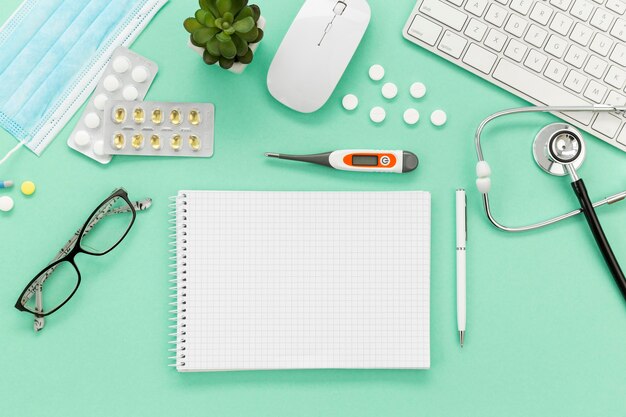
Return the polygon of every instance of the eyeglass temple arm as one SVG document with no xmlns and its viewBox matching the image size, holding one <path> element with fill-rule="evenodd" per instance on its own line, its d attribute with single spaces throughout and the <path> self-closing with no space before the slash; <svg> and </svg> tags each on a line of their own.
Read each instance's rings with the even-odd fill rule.
<svg viewBox="0 0 626 417">
<path fill-rule="evenodd" d="M 36 294 L 36 310 L 43 311 L 42 298 L 42 286 L 45 281 L 56 268 L 57 267 L 50 269 L 47 273 L 41 276 L 40 279 L 35 282 L 34 289 L 25 294 L 24 298 L 27 300 L 34 294 Z M 92 221 L 85 229 L 85 236 L 100 220 L 109 215 L 126 213 L 130 211 L 130 207 L 126 206 L 111 210 L 109 205 L 106 210 L 102 210 L 102 215 L 94 216 Z M 50 263 L 53 263 L 69 253 L 75 244 L 79 237 L 80 232 L 82 228 L 79 228 L 72 237 L 57 254 Z M 152 198 L 145 198 L 145 199 L 137 201 L 131 203 L 135 211 L 146 211 L 152 204 Z M 38 330 L 38 319 L 40 325 L 39 329 L 43 327 L 43 317 L 35 317 L 35 329 Z"/>
</svg>

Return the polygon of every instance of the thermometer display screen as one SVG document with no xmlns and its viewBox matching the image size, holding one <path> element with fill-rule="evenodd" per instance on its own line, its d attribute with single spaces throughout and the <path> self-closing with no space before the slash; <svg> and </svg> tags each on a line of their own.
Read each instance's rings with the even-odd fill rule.
<svg viewBox="0 0 626 417">
<path fill-rule="evenodd" d="M 353 155 L 352 158 L 352 162 L 353 166 L 378 166 L 378 156 L 374 155 Z"/>
</svg>

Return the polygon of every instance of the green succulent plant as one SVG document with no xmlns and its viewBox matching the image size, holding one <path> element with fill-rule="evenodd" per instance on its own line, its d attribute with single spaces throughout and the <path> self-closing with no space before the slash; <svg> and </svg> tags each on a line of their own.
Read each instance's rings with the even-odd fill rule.
<svg viewBox="0 0 626 417">
<path fill-rule="evenodd" d="M 257 23 L 260 17 L 260 8 L 256 5 L 248 5 L 248 0 L 199 0 L 200 9 L 196 10 L 195 17 L 188 17 L 184 22 L 184 27 L 191 35 L 192 44 L 204 49 L 203 59 L 209 66 L 218 63 L 222 68 L 229 69 L 236 62 L 248 65 L 252 60 L 254 55 L 249 45 L 259 42 L 263 36 L 263 31 L 257 27 Z"/>
</svg>

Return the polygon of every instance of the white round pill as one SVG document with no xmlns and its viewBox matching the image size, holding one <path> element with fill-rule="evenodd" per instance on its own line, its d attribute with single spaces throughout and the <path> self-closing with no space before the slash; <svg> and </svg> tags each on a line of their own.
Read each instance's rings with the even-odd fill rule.
<svg viewBox="0 0 626 417">
<path fill-rule="evenodd" d="M 409 108 L 404 112 L 403 116 L 405 123 L 406 123 L 410 125 L 415 125 L 419 120 L 420 116 L 419 111 L 413 108 Z"/>
<path fill-rule="evenodd" d="M 88 128 L 93 129 L 97 129 L 100 125 L 100 117 L 94 112 L 90 112 L 92 113 L 87 114 L 85 118 L 85 124 Z"/>
<path fill-rule="evenodd" d="M 88 132 L 84 130 L 80 130 L 75 134 L 74 138 L 74 142 L 77 146 L 82 147 L 86 146 L 90 141 L 90 136 Z"/>
<path fill-rule="evenodd" d="M 357 108 L 359 101 L 357 97 L 353 94 L 349 94 L 343 97 L 342 104 L 343 106 L 346 110 L 351 111 Z"/>
<path fill-rule="evenodd" d="M 125 73 L 129 69 L 131 65 L 130 61 L 127 57 L 123 56 L 119 56 L 114 60 L 112 65 L 114 70 L 118 73 Z"/>
<path fill-rule="evenodd" d="M 119 79 L 115 76 L 113 75 L 109 75 L 104 79 L 103 84 L 104 88 L 109 92 L 113 92 L 119 89 L 120 87 L 120 83 Z"/>
<path fill-rule="evenodd" d="M 438 110 L 433 111 L 431 115 L 431 121 L 433 125 L 437 126 L 441 126 L 445 124 L 447 120 L 447 116 L 445 112 L 442 110 L 438 109 Z"/>
<path fill-rule="evenodd" d="M 1 197 L 0 198 L 0 211 L 7 212 L 12 210 L 14 206 L 14 201 L 11 197 L 7 196 L 3 196 Z"/>
<path fill-rule="evenodd" d="M 98 94 L 94 99 L 94 106 L 99 110 L 103 111 L 107 102 L 109 98 L 106 94 Z"/>
<path fill-rule="evenodd" d="M 386 113 L 384 109 L 381 107 L 377 106 L 377 107 L 372 108 L 370 112 L 370 119 L 375 123 L 380 123 L 384 121 L 386 117 Z"/>
<path fill-rule="evenodd" d="M 143 66 L 139 66 L 135 68 L 134 68 L 131 75 L 132 75 L 132 79 L 136 82 L 141 83 L 145 82 L 148 78 L 149 74 L 147 68 Z"/>
<path fill-rule="evenodd" d="M 139 94 L 137 88 L 131 85 L 126 87 L 125 87 L 123 91 L 123 95 L 124 99 L 128 101 L 132 101 L 136 100 Z"/>
<path fill-rule="evenodd" d="M 390 99 L 392 99 L 396 97 L 398 93 L 398 89 L 396 85 L 393 83 L 385 83 L 382 88 L 382 94 L 385 98 Z"/>
<path fill-rule="evenodd" d="M 412 97 L 418 99 L 423 97 L 426 93 L 426 87 L 423 83 L 419 82 L 414 82 L 410 87 L 410 93 Z"/>
<path fill-rule="evenodd" d="M 370 67 L 369 72 L 369 76 L 372 80 L 377 81 L 381 80 L 384 76 L 385 75 L 385 71 L 383 67 L 379 64 L 375 64 Z"/>
<path fill-rule="evenodd" d="M 100 156 L 104 156 L 104 142 L 102 140 L 94 142 L 93 147 L 93 151 L 95 155 Z"/>
</svg>

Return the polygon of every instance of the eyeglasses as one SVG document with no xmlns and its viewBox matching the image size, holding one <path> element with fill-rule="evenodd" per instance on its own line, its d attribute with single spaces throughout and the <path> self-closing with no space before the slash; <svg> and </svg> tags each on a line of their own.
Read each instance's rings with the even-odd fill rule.
<svg viewBox="0 0 626 417">
<path fill-rule="evenodd" d="M 152 200 L 147 199 L 132 203 L 129 199 L 127 193 L 124 189 L 118 188 L 94 210 L 85 223 L 56 255 L 52 262 L 34 277 L 23 290 L 15 305 L 16 309 L 35 315 L 35 331 L 41 330 L 44 325 L 44 317 L 48 316 L 55 312 L 68 302 L 76 292 L 81 282 L 81 274 L 74 260 L 77 254 L 81 253 L 94 256 L 103 256 L 113 250 L 127 235 L 134 223 L 137 211 L 143 211 L 150 207 Z"/>
</svg>

